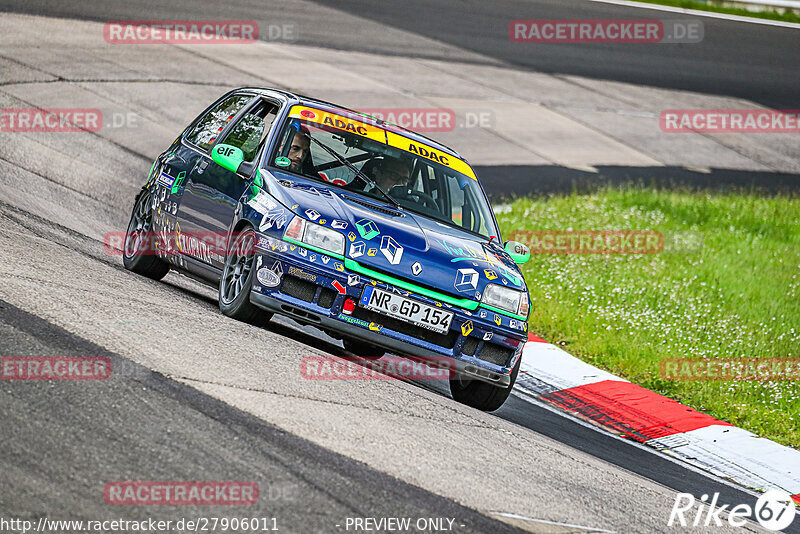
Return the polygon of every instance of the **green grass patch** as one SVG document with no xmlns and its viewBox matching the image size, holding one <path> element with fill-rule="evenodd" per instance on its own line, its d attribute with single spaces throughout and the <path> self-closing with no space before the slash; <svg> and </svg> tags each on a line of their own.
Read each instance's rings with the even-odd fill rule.
<svg viewBox="0 0 800 534">
<path fill-rule="evenodd" d="M 667 381 L 660 376 L 659 363 L 668 358 L 800 358 L 800 199 L 786 196 L 765 197 L 750 193 L 715 193 L 680 191 L 658 191 L 634 186 L 589 194 L 516 200 L 496 213 L 504 236 L 516 230 L 657 230 L 665 235 L 665 250 L 655 254 L 535 254 L 523 268 L 532 299 L 530 329 L 579 358 L 713 416 L 795 448 L 800 448 L 800 381 Z"/>
<path fill-rule="evenodd" d="M 750 17 L 781 21 L 787 22 L 800 23 L 800 15 L 790 10 L 783 12 L 773 10 L 753 11 L 743 8 L 725 6 L 721 4 L 712 3 L 708 3 L 696 0 L 632 0 L 638 2 L 662 5 L 687 9 L 691 9 Z"/>
</svg>

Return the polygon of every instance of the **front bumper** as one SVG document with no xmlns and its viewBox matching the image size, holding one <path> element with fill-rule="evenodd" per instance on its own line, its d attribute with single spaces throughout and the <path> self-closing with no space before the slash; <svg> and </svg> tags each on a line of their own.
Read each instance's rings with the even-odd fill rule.
<svg viewBox="0 0 800 534">
<path fill-rule="evenodd" d="M 253 304 L 267 311 L 288 316 L 299 322 L 316 326 L 335 335 L 357 339 L 378 346 L 395 354 L 426 358 L 453 358 L 456 371 L 460 374 L 500 386 L 509 386 L 511 371 L 516 364 L 527 336 L 527 324 L 487 310 L 479 309 L 473 312 L 436 301 L 348 271 L 342 261 L 283 241 L 261 237 L 256 257 L 256 272 L 250 299 Z M 425 304 L 441 307 L 454 313 L 449 332 L 438 334 L 387 316 L 378 314 L 357 306 L 351 316 L 342 312 L 342 305 L 348 297 L 358 304 L 365 284 L 396 292 Z"/>
</svg>

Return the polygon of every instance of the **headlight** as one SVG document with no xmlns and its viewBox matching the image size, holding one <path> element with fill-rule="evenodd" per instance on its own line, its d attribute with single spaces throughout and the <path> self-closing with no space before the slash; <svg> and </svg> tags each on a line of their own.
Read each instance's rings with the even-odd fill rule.
<svg viewBox="0 0 800 534">
<path fill-rule="evenodd" d="M 334 230 L 306 220 L 296 215 L 287 227 L 284 237 L 331 253 L 343 256 L 345 251 L 345 239 L 343 234 Z"/>
<path fill-rule="evenodd" d="M 481 303 L 528 318 L 529 304 L 527 292 L 515 290 L 507 287 L 496 284 L 488 284 L 485 289 L 481 301 Z"/>
</svg>

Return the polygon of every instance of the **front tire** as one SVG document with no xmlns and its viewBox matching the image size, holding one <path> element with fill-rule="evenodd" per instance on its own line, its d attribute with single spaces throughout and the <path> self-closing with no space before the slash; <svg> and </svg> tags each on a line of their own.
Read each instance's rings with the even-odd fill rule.
<svg viewBox="0 0 800 534">
<path fill-rule="evenodd" d="M 256 235 L 253 229 L 249 227 L 239 232 L 234 234 L 234 239 L 229 248 L 226 258 L 219 288 L 219 307 L 224 315 L 246 323 L 258 326 L 265 326 L 269 321 L 273 314 L 257 307 L 250 302 L 250 295 L 254 273 L 253 265 L 255 257 L 254 251 L 256 239 Z"/>
<path fill-rule="evenodd" d="M 150 204 L 152 198 L 150 190 L 143 190 L 137 197 L 126 233 L 123 254 L 123 264 L 126 269 L 154 280 L 161 280 L 170 270 L 170 265 L 155 255 L 155 237 L 152 230 L 152 210 Z"/>
<path fill-rule="evenodd" d="M 506 387 L 499 387 L 489 383 L 477 380 L 466 379 L 457 375 L 450 379 L 450 389 L 454 400 L 480 410 L 490 412 L 497 410 L 504 404 L 512 390 L 520 368 L 522 358 L 520 357 L 512 371 L 510 378 L 510 384 Z"/>
</svg>

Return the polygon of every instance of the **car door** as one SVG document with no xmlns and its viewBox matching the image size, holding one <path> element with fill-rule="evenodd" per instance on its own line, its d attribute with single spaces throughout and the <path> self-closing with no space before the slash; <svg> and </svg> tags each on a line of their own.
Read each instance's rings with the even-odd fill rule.
<svg viewBox="0 0 800 534">
<path fill-rule="evenodd" d="M 277 105 L 261 98 L 252 99 L 250 95 L 235 95 L 229 100 L 221 103 L 217 112 L 212 111 L 213 117 L 198 126 L 196 134 L 187 136 L 187 141 L 194 144 L 203 153 L 187 175 L 185 192 L 178 211 L 178 226 L 176 231 L 195 236 L 185 253 L 202 262 L 221 269 L 224 261 L 223 243 L 234 215 L 236 204 L 248 185 L 250 178 L 225 169 L 214 162 L 211 157 L 213 146 L 223 143 L 242 149 L 245 163 L 253 162 L 262 148 L 263 142 L 274 118 Z"/>
</svg>

